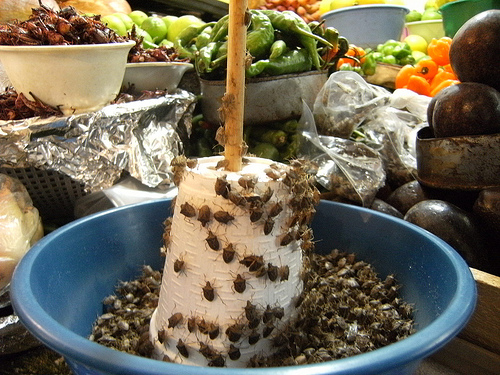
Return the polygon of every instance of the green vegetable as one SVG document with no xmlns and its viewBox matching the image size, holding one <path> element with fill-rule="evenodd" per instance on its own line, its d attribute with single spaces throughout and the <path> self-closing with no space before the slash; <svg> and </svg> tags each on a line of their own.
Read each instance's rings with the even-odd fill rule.
<svg viewBox="0 0 500 375">
<path fill-rule="evenodd" d="M 195 57 L 195 62 L 196 70 L 201 74 L 210 73 L 213 69 L 211 65 L 212 61 L 216 55 L 219 49 L 222 44 L 221 42 L 209 42 L 206 46 L 202 47 L 197 53 Z"/>
<path fill-rule="evenodd" d="M 396 57 L 395 57 L 392 55 L 387 55 L 383 57 L 382 62 L 389 64 L 396 64 Z"/>
<path fill-rule="evenodd" d="M 246 46 L 249 53 L 255 58 L 260 58 L 268 55 L 269 50 L 274 41 L 274 28 L 269 18 L 263 13 L 257 10 L 253 10 L 251 13 L 251 19 L 250 28 L 246 38 Z"/>
<path fill-rule="evenodd" d="M 207 27 L 211 27 L 215 23 L 206 23 L 202 25 L 189 25 L 179 33 L 174 41 L 174 46 L 178 51 L 180 56 L 187 58 L 194 59 L 194 55 L 197 50 L 196 43 L 197 38 Z"/>
<path fill-rule="evenodd" d="M 290 120 L 287 121 L 271 123 L 270 126 L 274 129 L 281 130 L 287 133 L 294 133 L 297 131 L 298 125 L 298 121 L 294 119 Z"/>
<path fill-rule="evenodd" d="M 222 40 L 227 37 L 229 24 L 229 16 L 230 15 L 226 14 L 217 21 L 213 27 L 211 34 L 211 37 L 210 42 L 217 42 Z"/>
<path fill-rule="evenodd" d="M 246 72 L 248 77 L 252 77 L 259 74 L 264 73 L 272 76 L 284 74 L 297 73 L 311 70 L 312 66 L 312 61 L 311 57 L 306 49 L 300 49 L 296 50 L 291 50 L 273 60 L 260 60 L 250 65 Z"/>
<path fill-rule="evenodd" d="M 320 41 L 324 44 L 333 47 L 333 45 L 325 39 L 320 36 L 313 33 L 306 22 L 296 13 L 292 11 L 282 11 L 282 12 L 271 10 L 259 10 L 267 15 L 275 29 L 279 29 L 281 32 L 295 34 L 304 48 L 308 50 L 311 56 L 313 64 L 319 71 L 321 67 L 320 57 L 317 50 L 317 41 Z"/>
<path fill-rule="evenodd" d="M 266 143 L 270 143 L 279 148 L 280 147 L 285 145 L 287 141 L 287 134 L 283 131 L 282 130 L 270 129 L 271 130 L 267 130 L 261 135 L 260 139 L 261 141 Z"/>
<path fill-rule="evenodd" d="M 277 161 L 280 160 L 280 154 L 278 149 L 273 145 L 269 143 L 268 143 L 263 142 L 258 144 L 250 150 L 250 152 L 258 157 L 259 157 L 265 158 Z"/>
<path fill-rule="evenodd" d="M 287 50 L 287 46 L 285 42 L 282 40 L 277 40 L 271 45 L 269 59 L 274 59 L 280 56 Z"/>
<path fill-rule="evenodd" d="M 365 55 L 365 59 L 362 65 L 361 66 L 362 70 L 365 75 L 371 75 L 375 74 L 376 70 L 377 61 L 375 59 L 373 55 L 373 53 L 368 53 Z"/>
</svg>

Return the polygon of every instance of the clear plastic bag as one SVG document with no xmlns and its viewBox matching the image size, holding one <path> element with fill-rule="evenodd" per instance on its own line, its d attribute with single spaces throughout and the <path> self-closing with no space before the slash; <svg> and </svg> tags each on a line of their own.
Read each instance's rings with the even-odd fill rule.
<svg viewBox="0 0 500 375">
<path fill-rule="evenodd" d="M 38 210 L 34 207 L 31 199 L 26 189 L 20 181 L 0 173 L 0 295 L 4 293 L 8 288 L 14 269 L 19 261 L 35 242 L 43 236 L 43 229 Z"/>
<path fill-rule="evenodd" d="M 315 174 L 316 182 L 332 193 L 332 200 L 345 201 L 369 207 L 373 201 L 378 190 L 384 185 L 385 177 L 384 165 L 379 153 L 364 143 L 338 137 L 319 135 L 317 131 L 313 115 L 308 106 L 304 103 L 303 114 L 299 122 L 300 145 L 299 156 L 309 159 L 317 168 Z"/>
<path fill-rule="evenodd" d="M 354 130 L 368 118 L 374 109 L 387 105 L 390 99 L 390 92 L 382 87 L 376 86 L 369 84 L 357 73 L 348 71 L 339 71 L 331 74 L 327 81 L 318 94 L 314 103 L 313 112 L 314 117 L 319 134 L 344 138 L 349 138 Z"/>
<path fill-rule="evenodd" d="M 416 141 L 416 133 L 427 124 L 427 107 L 431 98 L 423 95 L 419 95 L 409 90 L 401 89 L 394 92 L 391 96 L 388 105 L 376 109 L 357 130 L 364 135 L 363 142 L 370 145 L 378 150 L 384 162 L 388 184 L 394 188 L 416 179 L 417 173 L 417 164 L 415 147 Z"/>
</svg>

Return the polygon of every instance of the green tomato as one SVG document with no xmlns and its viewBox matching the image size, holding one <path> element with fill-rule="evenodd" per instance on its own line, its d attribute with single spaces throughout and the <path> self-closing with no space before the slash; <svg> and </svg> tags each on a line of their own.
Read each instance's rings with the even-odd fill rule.
<svg viewBox="0 0 500 375">
<path fill-rule="evenodd" d="M 413 22 L 420 21 L 422 17 L 422 13 L 416 10 L 411 10 L 405 17 L 405 21 L 408 22 Z"/>
<path fill-rule="evenodd" d="M 425 10 L 423 14 L 421 19 L 422 21 L 427 20 L 437 20 L 442 19 L 442 15 L 438 10 L 434 9 L 427 9 L 429 10 Z"/>
<path fill-rule="evenodd" d="M 167 16 L 162 17 L 163 22 L 164 22 L 168 30 L 168 28 L 173 22 L 179 18 L 179 17 L 171 15 L 167 15 Z"/>
<path fill-rule="evenodd" d="M 108 27 L 117 33 L 118 35 L 123 36 L 127 34 L 127 30 L 125 25 L 122 20 L 118 17 L 113 15 L 109 15 L 101 17 L 101 22 L 102 22 Z"/>
<path fill-rule="evenodd" d="M 419 51 L 412 51 L 412 55 L 416 62 L 417 62 L 421 59 L 427 56 L 428 57 L 428 55 L 426 55 L 426 53 Z"/>
<path fill-rule="evenodd" d="M 133 21 L 137 26 L 141 26 L 142 22 L 149 17 L 148 16 L 145 12 L 139 10 L 135 10 L 131 12 L 128 15 Z"/>
<path fill-rule="evenodd" d="M 180 32 L 186 28 L 191 25 L 195 25 L 200 26 L 206 23 L 199 18 L 195 16 L 191 15 L 184 15 L 175 20 L 169 25 L 167 33 L 167 39 L 174 42 Z"/>
<path fill-rule="evenodd" d="M 150 16 L 141 24 L 141 28 L 145 31 L 152 37 L 154 42 L 161 41 L 166 37 L 167 33 L 167 26 L 161 18 L 157 16 Z"/>
<path fill-rule="evenodd" d="M 121 19 L 125 26 L 127 31 L 130 31 L 132 27 L 134 24 L 133 20 L 126 14 L 124 13 L 115 13 L 111 15 L 118 17 Z"/>
</svg>

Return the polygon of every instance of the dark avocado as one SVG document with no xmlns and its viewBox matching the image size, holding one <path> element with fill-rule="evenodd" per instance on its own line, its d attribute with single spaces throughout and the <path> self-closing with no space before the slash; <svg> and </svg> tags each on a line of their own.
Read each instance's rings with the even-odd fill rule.
<svg viewBox="0 0 500 375">
<path fill-rule="evenodd" d="M 500 9 L 490 9 L 474 16 L 464 23 L 454 36 L 450 49 L 450 62 L 454 71 L 461 82 L 475 82 L 487 84 L 500 92 L 500 65 L 498 61 L 500 54 Z"/>
<path fill-rule="evenodd" d="M 431 118 L 430 126 L 436 138 L 468 135 L 489 134 L 500 133 L 500 92 L 487 85 L 474 82 L 466 82 L 447 87 L 439 92 L 431 101 L 429 108 L 433 108 L 431 116 L 427 115 Z"/>
<path fill-rule="evenodd" d="M 487 258 L 483 234 L 475 217 L 470 213 L 448 202 L 435 199 L 430 199 L 419 202 L 409 209 L 404 217 L 405 220 L 425 229 L 439 237 L 453 247 L 466 261 L 472 267 L 482 269 Z"/>
</svg>

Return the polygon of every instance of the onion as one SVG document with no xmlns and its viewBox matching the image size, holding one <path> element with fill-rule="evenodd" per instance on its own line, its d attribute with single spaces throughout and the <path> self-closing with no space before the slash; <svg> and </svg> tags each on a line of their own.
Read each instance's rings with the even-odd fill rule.
<svg viewBox="0 0 500 375">
<path fill-rule="evenodd" d="M 23 21 L 29 18 L 32 13 L 32 9 L 40 7 L 38 0 L 0 0 L 0 22 L 6 22 L 14 20 L 19 20 Z M 59 7 L 56 0 L 42 0 L 42 4 L 54 10 L 58 11 Z"/>
<path fill-rule="evenodd" d="M 98 15 L 104 16 L 109 15 L 115 13 L 122 13 L 129 14 L 132 10 L 129 4 L 126 0 L 104 0 L 100 1 L 96 0 L 68 0 L 66 1 L 60 1 L 59 4 L 61 8 L 71 6 L 81 13 L 100 14 Z"/>
</svg>

